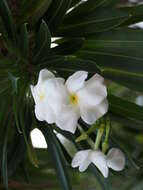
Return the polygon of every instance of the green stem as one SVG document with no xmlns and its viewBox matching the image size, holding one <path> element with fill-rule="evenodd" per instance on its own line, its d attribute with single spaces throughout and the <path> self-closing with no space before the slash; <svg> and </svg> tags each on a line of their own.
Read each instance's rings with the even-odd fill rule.
<svg viewBox="0 0 143 190">
<path fill-rule="evenodd" d="M 88 139 L 90 134 L 95 131 L 95 129 L 99 127 L 99 122 L 97 122 L 91 126 L 85 133 L 85 131 L 83 132 L 82 133 L 78 138 L 77 136 L 76 142 L 78 142 Z"/>
<path fill-rule="evenodd" d="M 104 124 L 101 124 L 100 128 L 98 130 L 95 143 L 94 149 L 97 150 L 98 149 L 103 135 L 104 131 Z"/>
<path fill-rule="evenodd" d="M 106 125 L 106 133 L 104 141 L 102 144 L 102 151 L 105 153 L 107 150 L 109 146 L 108 143 L 110 133 L 111 123 L 110 125 L 110 120 L 111 119 L 107 118 Z"/>
</svg>

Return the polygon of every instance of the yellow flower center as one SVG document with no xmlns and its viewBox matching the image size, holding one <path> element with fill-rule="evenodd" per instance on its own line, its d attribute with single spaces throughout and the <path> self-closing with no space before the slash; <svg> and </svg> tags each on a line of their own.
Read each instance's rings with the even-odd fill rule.
<svg viewBox="0 0 143 190">
<path fill-rule="evenodd" d="M 70 102 L 75 105 L 78 104 L 78 96 L 76 94 L 72 94 L 71 96 L 70 94 Z"/>
<path fill-rule="evenodd" d="M 45 97 L 45 96 L 44 92 L 40 92 L 39 95 L 40 102 L 41 101 L 43 101 Z"/>
</svg>

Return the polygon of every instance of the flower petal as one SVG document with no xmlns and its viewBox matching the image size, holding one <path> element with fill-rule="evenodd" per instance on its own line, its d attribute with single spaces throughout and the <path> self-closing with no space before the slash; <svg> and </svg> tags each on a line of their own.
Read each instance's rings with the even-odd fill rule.
<svg viewBox="0 0 143 190">
<path fill-rule="evenodd" d="M 87 169 L 91 162 L 90 159 L 86 158 L 88 159 L 83 160 L 85 161 L 81 163 L 79 167 L 79 171 L 82 172 L 83 172 Z"/>
<path fill-rule="evenodd" d="M 76 108 L 77 107 L 66 105 L 68 106 L 64 105 L 61 108 L 61 112 L 60 110 L 58 116 L 57 114 L 57 118 L 56 122 L 57 126 L 63 130 L 68 131 L 72 133 L 75 133 L 77 126 L 77 122 L 79 118 L 80 117 L 79 112 Z"/>
<path fill-rule="evenodd" d="M 78 71 L 76 72 L 67 79 L 66 84 L 67 88 L 70 93 L 74 93 L 80 89 L 83 88 L 85 81 L 88 75 L 88 72 L 84 71 Z"/>
<path fill-rule="evenodd" d="M 50 124 L 54 123 L 55 121 L 55 115 L 53 111 L 52 110 L 48 104 L 46 107 L 44 103 L 42 103 L 40 104 L 35 105 L 35 112 L 36 118 L 40 121 L 45 121 Z"/>
<path fill-rule="evenodd" d="M 95 106 L 91 106 L 87 104 L 85 103 L 87 102 L 82 102 L 82 104 L 80 104 L 80 111 L 81 117 L 83 120 L 84 121 L 89 124 L 93 124 L 94 123 L 107 112 L 108 108 L 108 103 L 107 99 L 103 100 L 99 105 Z"/>
<path fill-rule="evenodd" d="M 121 150 L 116 148 L 111 148 L 113 149 L 110 149 L 107 155 L 107 164 L 109 168 L 111 168 L 116 171 L 120 171 L 124 169 L 125 165 L 125 158 L 124 154 Z"/>
<path fill-rule="evenodd" d="M 109 171 L 107 166 L 106 157 L 101 151 L 92 151 L 91 155 L 90 153 L 90 158 L 94 165 L 98 168 L 105 178 L 109 177 L 108 176 Z"/>
<path fill-rule="evenodd" d="M 100 84 L 104 82 L 104 78 L 100 75 L 96 73 L 96 74 L 91 77 L 87 82 L 86 80 L 86 85 L 89 85 L 94 83 L 95 84 L 99 83 L 97 84 L 101 83 Z"/>
<path fill-rule="evenodd" d="M 76 153 L 72 161 L 72 164 L 71 164 L 73 168 L 75 168 L 79 166 L 79 170 L 82 172 L 85 171 L 91 162 L 88 158 L 89 154 L 91 151 L 90 149 L 86 150 L 83 150 Z"/>
<path fill-rule="evenodd" d="M 55 77 L 53 73 L 46 69 L 42 69 L 39 74 L 38 80 L 38 84 L 42 83 L 43 82 L 48 79 L 53 78 Z"/>
<path fill-rule="evenodd" d="M 104 84 L 101 83 L 102 79 L 100 79 L 100 75 L 94 75 L 92 78 L 85 82 L 84 88 L 80 89 L 77 95 L 79 96 L 80 103 L 81 102 L 86 102 L 86 104 L 90 105 L 95 106 L 102 102 L 107 96 L 107 90 Z"/>
</svg>

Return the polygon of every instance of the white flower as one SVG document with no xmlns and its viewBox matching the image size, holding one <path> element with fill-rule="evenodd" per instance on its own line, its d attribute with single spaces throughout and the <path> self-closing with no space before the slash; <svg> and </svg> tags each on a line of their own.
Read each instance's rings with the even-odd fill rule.
<svg viewBox="0 0 143 190">
<path fill-rule="evenodd" d="M 124 169 L 125 165 L 125 157 L 123 153 L 120 149 L 114 148 L 113 148 L 109 150 L 109 151 L 106 156 L 103 152 L 102 152 L 99 150 L 92 150 L 90 149 L 77 152 L 74 157 L 72 161 L 72 168 L 79 167 L 79 171 L 82 172 L 86 170 L 91 163 L 92 163 L 98 168 L 105 178 L 107 178 L 108 177 L 109 169 L 110 168 L 116 171 L 120 171 Z"/>
<path fill-rule="evenodd" d="M 60 100 L 58 99 L 62 98 L 60 94 L 59 92 L 58 94 L 58 88 L 62 86 L 64 89 L 64 79 L 60 78 L 55 78 L 54 74 L 47 70 L 48 69 L 44 69 L 40 71 L 38 80 L 37 85 L 33 86 L 31 84 L 31 90 L 35 103 L 35 114 L 37 119 L 41 121 L 46 121 L 51 124 L 51 123 L 55 123 L 56 114 L 55 110 L 59 110 L 59 106 L 58 102 L 60 102 Z"/>
<path fill-rule="evenodd" d="M 68 78 L 66 82 L 61 78 L 56 78 L 52 73 L 45 69 L 40 72 L 38 82 L 36 86 L 31 86 L 31 90 L 35 101 L 35 113 L 37 118 L 41 121 L 45 120 L 49 123 L 56 123 L 57 126 L 62 129 L 74 133 L 76 129 L 78 119 L 81 117 L 86 123 L 91 124 L 95 123 L 98 118 L 102 117 L 106 113 L 108 109 L 107 92 L 105 85 L 103 84 L 104 80 L 100 75 L 96 74 L 90 79 L 88 81 L 84 81 L 87 79 L 88 73 L 84 71 L 80 71 L 76 72 Z"/>
</svg>

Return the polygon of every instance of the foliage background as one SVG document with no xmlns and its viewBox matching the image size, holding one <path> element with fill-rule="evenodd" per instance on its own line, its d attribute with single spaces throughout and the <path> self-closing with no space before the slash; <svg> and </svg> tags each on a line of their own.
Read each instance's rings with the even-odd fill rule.
<svg viewBox="0 0 143 190">
<path fill-rule="evenodd" d="M 32 0 L 27 1 L 25 0 L 0 0 L 0 98 L 1 102 L 0 113 L 0 165 L 1 189 L 8 189 L 8 185 L 10 190 L 21 189 L 25 189 L 29 190 L 36 189 L 52 189 L 77 190 L 82 188 L 84 190 L 100 189 L 111 190 L 115 189 L 126 190 L 142 190 L 143 186 L 143 182 L 142 178 L 143 174 L 142 166 L 143 156 L 143 151 L 142 147 L 143 143 L 143 105 L 142 101 L 143 83 L 143 31 L 139 28 L 129 26 L 143 20 L 143 4 L 138 5 L 118 0 L 89 0 L 82 4 L 80 0 L 40 0 L 36 1 Z M 105 77 L 108 88 L 109 95 L 108 97 L 110 106 L 108 115 L 111 119 L 112 129 L 110 140 L 110 146 L 120 147 L 126 155 L 127 164 L 126 168 L 123 172 L 117 173 L 111 172 L 110 177 L 106 180 L 102 177 L 95 167 L 91 165 L 88 171 L 82 174 L 70 168 L 71 154 L 77 149 L 89 148 L 89 145 L 87 141 L 76 143 L 75 140 L 81 133 L 78 129 L 75 136 L 60 130 L 54 126 L 48 126 L 44 123 L 40 123 L 36 120 L 33 112 L 34 108 L 34 103 L 30 92 L 29 85 L 36 83 L 39 70 L 43 68 L 47 68 L 53 71 L 56 70 L 57 74 L 65 78 L 75 71 L 80 69 L 87 70 L 91 75 L 97 72 Z M 42 132 L 47 142 L 48 146 L 48 150 L 33 149 L 30 140 L 30 131 L 35 128 L 39 128 Z M 70 148 L 74 147 L 72 150 L 68 151 L 53 132 L 53 129 L 67 138 L 70 142 Z M 84 122 L 78 121 L 81 128 L 86 131 L 89 127 Z M 90 136 L 91 139 L 95 139 L 96 133 L 96 129 Z M 55 48 L 51 48 L 51 43 L 57 44 Z M 59 38 L 54 41 L 50 39 L 57 37 Z"/>
</svg>

